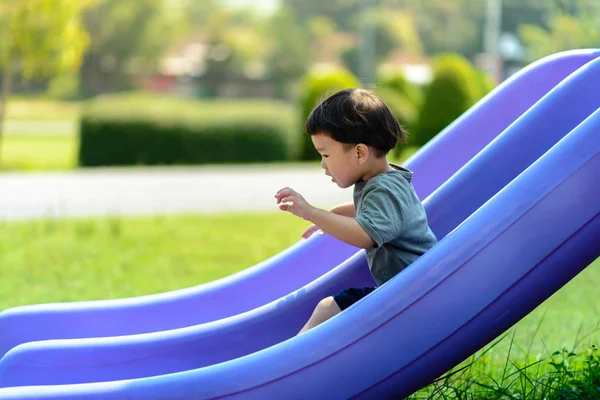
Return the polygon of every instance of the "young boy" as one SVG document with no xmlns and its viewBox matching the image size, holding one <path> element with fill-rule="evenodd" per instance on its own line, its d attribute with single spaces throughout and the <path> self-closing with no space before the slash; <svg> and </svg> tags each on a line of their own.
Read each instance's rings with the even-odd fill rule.
<svg viewBox="0 0 600 400">
<path fill-rule="evenodd" d="M 370 271 L 378 286 L 382 285 L 413 262 L 435 244 L 437 240 L 428 225 L 425 211 L 411 184 L 413 172 L 388 162 L 385 155 L 399 143 L 404 143 L 407 135 L 384 102 L 372 93 L 359 89 L 349 89 L 338 92 L 325 100 L 313 110 L 304 127 L 322 158 L 321 166 L 339 187 L 346 188 L 354 185 L 354 203 L 342 204 L 328 211 L 313 207 L 301 195 L 290 188 L 282 188 L 275 196 L 280 208 L 313 223 L 303 236 L 308 236 L 317 229 L 351 245 L 365 249 Z M 309 320 L 299 333 L 303 333 L 336 315 L 376 289 L 377 288 L 348 289 L 320 301 Z"/>
</svg>

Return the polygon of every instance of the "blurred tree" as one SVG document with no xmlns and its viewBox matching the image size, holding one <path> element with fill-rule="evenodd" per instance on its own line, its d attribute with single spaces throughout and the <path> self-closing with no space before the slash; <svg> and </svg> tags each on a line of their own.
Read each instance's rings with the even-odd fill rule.
<svg viewBox="0 0 600 400">
<path fill-rule="evenodd" d="M 263 80 L 268 77 L 269 73 L 267 62 L 271 50 L 269 44 L 271 39 L 266 28 L 269 22 L 264 16 L 258 15 L 247 9 L 234 11 L 222 9 L 212 14 L 211 20 L 203 30 L 208 42 L 209 49 L 206 61 L 206 70 L 204 76 L 204 83 L 209 95 L 214 96 L 218 95 L 218 90 L 221 84 L 228 80 L 248 79 L 253 80 Z"/>
<path fill-rule="evenodd" d="M 600 33 L 597 28 L 598 21 L 588 18 L 581 18 L 577 19 L 563 14 L 552 19 L 547 30 L 540 26 L 528 25 L 521 26 L 519 33 L 522 41 L 528 49 L 530 61 L 536 60 L 545 56 L 569 49 L 594 48 L 600 47 Z"/>
<path fill-rule="evenodd" d="M 429 0 L 427 1 L 416 1 L 410 2 L 412 10 L 415 16 L 418 29 L 426 54 L 431 55 L 443 52 L 455 52 L 463 55 L 468 58 L 480 52 L 482 48 L 482 41 L 481 28 L 483 24 L 485 13 L 485 0 L 456 0 L 452 1 L 442 0 Z"/>
<path fill-rule="evenodd" d="M 25 79 L 36 77 L 49 77 L 77 69 L 80 64 L 82 54 L 88 43 L 88 38 L 80 23 L 80 16 L 84 8 L 88 6 L 89 1 L 53 0 L 1 0 L 0 5 L 0 69 L 2 70 L 0 102 L 0 139 L 4 121 L 15 68 L 19 66 L 21 75 Z"/>
<path fill-rule="evenodd" d="M 177 7 L 184 12 L 184 20 L 187 25 L 188 30 L 195 31 L 198 27 L 202 27 L 209 23 L 213 14 L 220 8 L 218 5 L 216 0 L 204 0 L 200 1 L 196 0 L 171 0 L 172 6 Z"/>
<path fill-rule="evenodd" d="M 268 81 L 274 84 L 277 96 L 283 98 L 290 97 L 291 85 L 296 82 L 306 73 L 308 66 L 314 58 L 309 44 L 315 32 L 308 31 L 297 19 L 293 10 L 286 7 L 281 7 L 272 15 L 257 14 L 248 9 L 235 10 L 222 9 L 213 13 L 211 20 L 205 27 L 204 32 L 208 39 L 209 49 L 206 65 L 206 71 L 203 79 L 205 88 L 210 96 L 217 96 L 222 83 L 229 80 L 251 80 Z"/>
<path fill-rule="evenodd" d="M 382 50 L 378 53 L 385 54 L 384 49 L 393 43 L 391 33 L 406 26 L 405 20 L 393 18 L 392 13 L 400 11 L 413 16 L 416 29 L 424 53 L 431 56 L 441 52 L 455 52 L 470 58 L 483 51 L 483 33 L 485 25 L 486 0 L 376 0 L 379 17 L 378 25 L 377 44 Z M 558 16 L 564 14 L 579 18 L 591 15 L 600 20 L 600 0 L 502 0 L 502 31 L 517 34 L 520 25 L 526 24 L 538 26 L 549 29 L 551 21 Z M 361 15 L 361 0 L 337 0 L 327 1 L 305 0 L 282 0 L 283 4 L 295 10 L 300 21 L 307 21 L 317 16 L 326 17 L 332 20 L 338 29 L 345 32 L 359 33 Z M 343 57 L 349 67 L 355 72 L 359 55 L 356 47 L 352 46 L 346 49 Z M 392 30 L 380 19 L 382 15 L 392 22 Z"/>
<path fill-rule="evenodd" d="M 520 25 L 524 24 L 528 24 L 545 27 L 555 11 L 552 4 L 554 0 L 531 0 L 527 1 L 519 0 L 503 0 L 502 5 L 502 29 L 504 32 L 517 33 Z"/>
<path fill-rule="evenodd" d="M 132 77 L 154 70 L 166 51 L 183 32 L 187 25 L 181 23 L 185 10 L 185 2 L 179 7 L 170 0 L 123 1 L 119 0 L 97 0 L 97 5 L 84 14 L 84 24 L 90 35 L 91 42 L 80 72 L 82 94 L 86 96 L 126 89 L 132 86 Z"/>
<path fill-rule="evenodd" d="M 308 32 L 309 34 L 307 38 L 310 42 L 311 46 L 310 47 L 311 55 L 319 62 L 326 62 L 339 55 L 340 54 L 331 54 L 332 50 L 331 43 L 336 41 L 335 37 L 338 32 L 338 28 L 332 20 L 324 16 L 315 16 L 305 23 L 308 28 Z M 289 12 L 294 13 L 291 9 Z"/>
<path fill-rule="evenodd" d="M 270 39 L 270 51 L 267 61 L 270 77 L 276 83 L 279 97 L 289 97 L 290 86 L 307 72 L 308 67 L 312 60 L 309 44 L 309 38 L 295 16 L 292 9 L 282 7 L 270 20 L 264 35 Z M 312 35 L 328 35 L 334 28 L 328 20 L 322 19 L 313 26 Z"/>
<path fill-rule="evenodd" d="M 298 20 L 302 23 L 309 21 L 316 16 L 321 16 L 326 17 L 342 30 L 347 31 L 353 30 L 353 25 L 360 10 L 360 4 L 361 0 L 329 0 L 325 1 L 321 0 L 281 0 L 282 6 L 291 8 L 296 13 Z"/>
<path fill-rule="evenodd" d="M 225 10 L 220 10 L 213 14 L 211 19 L 204 29 L 208 39 L 208 51 L 206 61 L 206 68 L 204 76 L 206 88 L 210 96 L 216 95 L 219 83 L 230 77 L 235 56 L 232 52 L 231 48 L 225 42 L 226 33 L 232 23 L 230 13 Z"/>
<path fill-rule="evenodd" d="M 375 53 L 375 59 L 376 63 L 380 63 L 388 58 L 394 51 L 402 51 L 404 54 L 412 56 L 421 56 L 423 52 L 423 46 L 412 14 L 406 11 L 390 10 L 380 10 L 373 14 L 374 32 L 374 40 L 376 48 Z M 360 50 L 358 44 L 345 49 L 342 55 L 345 64 L 354 74 L 359 75 L 360 67 Z"/>
<path fill-rule="evenodd" d="M 600 19 L 600 2 L 596 0 L 530 0 L 526 1 L 520 0 L 503 0 L 502 5 L 502 28 L 504 32 L 518 33 L 521 25 L 528 25 L 537 26 L 544 29 L 550 29 L 552 21 L 559 16 L 564 15 L 575 17 L 576 19 L 590 17 Z"/>
</svg>

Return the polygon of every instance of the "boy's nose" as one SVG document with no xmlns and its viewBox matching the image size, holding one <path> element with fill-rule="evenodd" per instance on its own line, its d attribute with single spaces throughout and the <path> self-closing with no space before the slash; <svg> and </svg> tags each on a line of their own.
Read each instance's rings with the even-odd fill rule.
<svg viewBox="0 0 600 400">
<path fill-rule="evenodd" d="M 326 167 L 323 159 L 321 162 L 321 167 L 324 169 L 326 169 Z"/>
</svg>

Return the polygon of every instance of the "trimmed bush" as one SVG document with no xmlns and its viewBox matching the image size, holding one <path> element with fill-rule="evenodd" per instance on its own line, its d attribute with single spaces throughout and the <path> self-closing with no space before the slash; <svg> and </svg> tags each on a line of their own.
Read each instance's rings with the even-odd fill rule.
<svg viewBox="0 0 600 400">
<path fill-rule="evenodd" d="M 345 69 L 336 67 L 323 69 L 321 68 L 312 71 L 305 77 L 302 86 L 302 93 L 300 101 L 301 118 L 301 129 L 300 152 L 299 156 L 301 160 L 316 160 L 320 159 L 320 154 L 315 150 L 310 138 L 304 131 L 303 127 L 306 120 L 312 111 L 322 100 L 338 91 L 343 89 L 361 87 L 358 79 L 351 73 Z"/>
<path fill-rule="evenodd" d="M 480 99 L 484 97 L 494 89 L 497 85 L 493 78 L 485 71 L 480 69 L 476 69 L 475 74 L 478 90 L 478 98 Z"/>
<path fill-rule="evenodd" d="M 390 87 L 383 86 L 372 91 L 386 103 L 402 126 L 410 135 L 415 124 L 418 113 L 418 108 L 406 96 Z M 405 145 L 399 145 L 394 149 L 393 153 L 397 156 Z"/>
<path fill-rule="evenodd" d="M 290 106 L 270 101 L 233 101 L 201 102 L 184 100 L 171 97 L 129 94 L 103 97 L 89 102 L 84 108 L 81 120 L 79 162 L 81 166 L 195 164 L 218 163 L 241 163 L 291 160 L 294 140 L 291 134 L 295 122 L 293 110 Z"/>
<path fill-rule="evenodd" d="M 421 88 L 410 82 L 400 70 L 391 70 L 382 72 L 378 80 L 378 86 L 381 88 L 389 88 L 402 95 L 417 108 L 420 108 L 423 102 L 424 97 Z"/>
<path fill-rule="evenodd" d="M 434 62 L 434 79 L 425 90 L 425 100 L 420 112 L 413 139 L 415 144 L 420 146 L 425 144 L 471 107 L 480 97 L 479 83 L 474 69 L 470 62 L 461 56 L 453 54 L 444 54 L 436 58 Z"/>
</svg>

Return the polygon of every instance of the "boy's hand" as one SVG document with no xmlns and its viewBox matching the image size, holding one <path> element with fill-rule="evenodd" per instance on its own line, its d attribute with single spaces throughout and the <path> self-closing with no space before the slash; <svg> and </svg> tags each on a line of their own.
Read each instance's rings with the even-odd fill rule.
<svg viewBox="0 0 600 400">
<path fill-rule="evenodd" d="M 302 235 L 302 238 L 307 239 L 315 233 L 321 229 L 315 225 L 311 225 Z M 321 231 L 320 231 L 320 235 L 323 236 L 325 232 Z"/>
<path fill-rule="evenodd" d="M 290 188 L 286 187 L 278 191 L 275 197 L 277 200 L 277 204 L 280 204 L 279 208 L 283 211 L 287 211 L 297 216 L 306 220 L 310 221 L 310 214 L 314 207 L 309 204 L 299 193 Z"/>
</svg>

